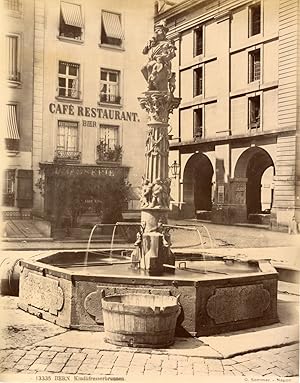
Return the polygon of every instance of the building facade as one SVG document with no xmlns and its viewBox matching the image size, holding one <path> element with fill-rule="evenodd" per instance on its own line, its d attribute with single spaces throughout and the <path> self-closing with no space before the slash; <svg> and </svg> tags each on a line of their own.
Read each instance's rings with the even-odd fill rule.
<svg viewBox="0 0 300 383">
<path fill-rule="evenodd" d="M 24 3 L 18 0 L 5 0 L 2 8 L 6 23 L 5 28 L 3 58 L 3 72 L 7 87 L 2 96 L 2 111 L 3 135 L 6 155 L 2 157 L 2 164 L 4 164 L 2 185 L 3 205 L 4 218 L 11 218 L 30 217 L 33 199 L 32 180 L 32 115 L 33 93 L 33 25 L 32 21 L 34 12 L 33 1 L 28 0 Z"/>
<path fill-rule="evenodd" d="M 153 32 L 153 19 L 154 5 L 152 0 L 124 2 L 120 0 L 114 1 L 79 0 L 65 1 L 25 0 L 21 6 L 30 8 L 31 16 L 22 20 L 31 39 L 32 52 L 24 52 L 24 61 L 31 57 L 31 75 L 25 79 L 31 84 L 30 93 L 20 95 L 20 103 L 30 105 L 31 118 L 26 128 L 29 151 L 28 167 L 30 171 L 30 182 L 32 195 L 30 209 L 33 215 L 45 217 L 52 214 L 57 203 L 56 179 L 62 176 L 67 177 L 81 176 L 92 177 L 97 183 L 97 178 L 121 175 L 131 183 L 129 210 L 137 208 L 139 203 L 138 191 L 144 168 L 144 150 L 146 130 L 146 116 L 141 110 L 137 98 L 146 88 L 140 70 L 145 60 L 141 52 L 144 43 Z M 23 139 L 23 131 L 20 131 L 20 143 Z M 18 153 L 18 163 L 23 163 Z M 19 206 L 15 204 L 14 209 L 18 211 Z M 7 0 L 7 4 L 16 2 Z"/>
<path fill-rule="evenodd" d="M 172 180 L 173 213 L 182 217 L 196 217 L 222 223 L 262 223 L 270 225 L 275 229 L 287 228 L 293 220 L 300 221 L 299 167 L 300 163 L 299 122 L 299 34 L 300 8 L 298 0 L 272 0 L 250 1 L 243 0 L 199 1 L 187 0 L 157 15 L 156 22 L 166 19 L 170 35 L 177 43 L 177 61 L 174 68 L 177 78 L 177 95 L 182 99 L 179 111 L 175 111 L 171 121 L 170 161 L 180 165 L 180 175 Z"/>
</svg>

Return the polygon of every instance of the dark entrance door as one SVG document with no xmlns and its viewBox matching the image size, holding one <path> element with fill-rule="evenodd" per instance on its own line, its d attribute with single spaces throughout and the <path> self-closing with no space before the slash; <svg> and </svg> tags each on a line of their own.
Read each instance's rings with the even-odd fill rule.
<svg viewBox="0 0 300 383">
<path fill-rule="evenodd" d="M 195 217 L 200 211 L 211 211 L 212 205 L 212 182 L 213 168 L 209 159 L 203 154 L 195 154 L 190 158 L 185 167 L 183 183 L 183 197 L 185 204 L 185 217 L 188 218 Z"/>
</svg>

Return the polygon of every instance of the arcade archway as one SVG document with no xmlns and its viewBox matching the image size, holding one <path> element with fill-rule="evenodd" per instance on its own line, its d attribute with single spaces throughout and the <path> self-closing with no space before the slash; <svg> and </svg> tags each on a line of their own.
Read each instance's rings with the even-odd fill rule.
<svg viewBox="0 0 300 383">
<path fill-rule="evenodd" d="M 247 217 L 248 219 L 250 214 L 254 214 L 268 213 L 271 211 L 273 200 L 273 177 L 275 173 L 275 169 L 273 161 L 271 157 L 264 149 L 258 147 L 254 147 L 246 150 L 240 157 L 237 162 L 235 170 L 235 180 L 243 179 L 246 180 L 245 187 L 245 200 Z"/>
<path fill-rule="evenodd" d="M 212 205 L 212 184 L 213 168 L 209 159 L 203 154 L 194 154 L 188 161 L 185 167 L 183 177 L 183 198 L 185 205 L 186 217 L 194 217 L 200 212 L 207 212 L 211 211 Z"/>
</svg>

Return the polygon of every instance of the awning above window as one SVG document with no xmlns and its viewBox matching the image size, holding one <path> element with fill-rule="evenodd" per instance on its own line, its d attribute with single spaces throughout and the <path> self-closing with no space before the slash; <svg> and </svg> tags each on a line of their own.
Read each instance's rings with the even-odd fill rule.
<svg viewBox="0 0 300 383">
<path fill-rule="evenodd" d="M 120 18 L 121 17 L 117 14 L 103 11 L 102 14 L 102 20 L 106 35 L 110 38 L 123 39 L 123 35 L 121 23 Z"/>
<path fill-rule="evenodd" d="M 4 138 L 19 140 L 20 138 L 19 132 L 17 124 L 17 120 L 16 105 L 7 105 L 7 124 L 6 137 Z"/>
<path fill-rule="evenodd" d="M 61 10 L 63 19 L 65 23 L 65 24 L 76 27 L 81 28 L 83 28 L 83 20 L 81 12 L 81 8 L 80 5 L 63 2 L 61 2 Z"/>
</svg>

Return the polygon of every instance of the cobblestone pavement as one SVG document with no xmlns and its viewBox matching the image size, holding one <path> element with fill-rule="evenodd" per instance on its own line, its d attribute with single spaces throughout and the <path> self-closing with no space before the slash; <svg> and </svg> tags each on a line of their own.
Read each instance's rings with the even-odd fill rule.
<svg viewBox="0 0 300 383">
<path fill-rule="evenodd" d="M 199 357 L 192 357 L 176 355 L 168 355 L 156 350 L 126 351 L 106 351 L 95 349 L 63 347 L 27 346 L 23 349 L 5 350 L 0 350 L 0 372 L 5 373 L 38 373 L 55 374 L 60 373 L 71 374 L 124 376 L 135 375 L 153 376 L 174 375 L 226 375 L 253 377 L 290 377 L 299 375 L 298 363 L 299 347 L 298 343 L 278 348 L 244 354 L 226 359 L 206 359 Z"/>
<path fill-rule="evenodd" d="M 194 226 L 198 227 L 206 245 L 205 247 L 210 247 L 210 242 L 206 235 L 206 231 L 203 227 L 203 225 L 207 228 L 213 240 L 213 247 L 220 247 L 249 248 L 292 246 L 300 247 L 300 235 L 290 235 L 285 232 L 277 232 L 261 228 L 229 225 L 216 224 L 208 222 L 203 222 L 191 219 L 189 220 L 168 220 L 169 224 L 187 226 Z M 175 247 L 177 243 L 183 243 L 187 244 L 189 242 L 193 246 L 197 239 L 195 233 L 190 233 L 186 231 L 177 231 L 172 230 L 171 232 L 172 242 Z"/>
</svg>

